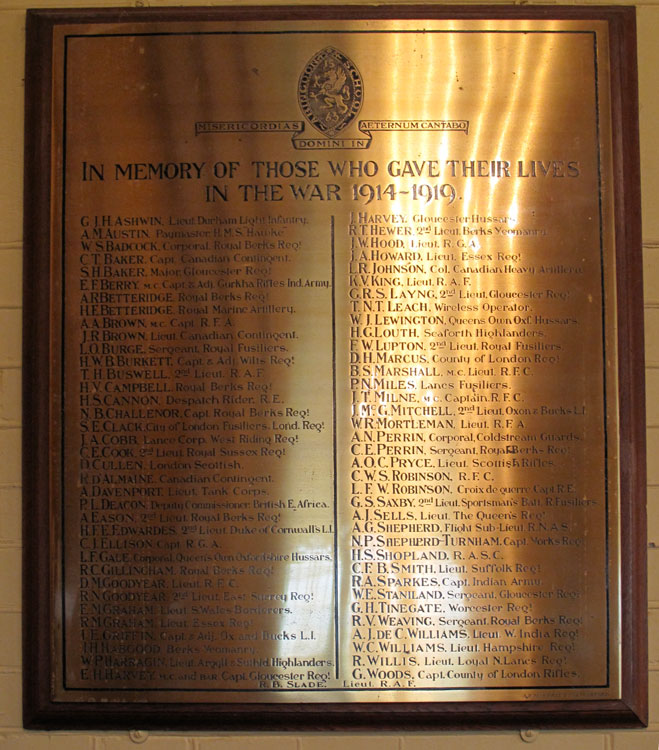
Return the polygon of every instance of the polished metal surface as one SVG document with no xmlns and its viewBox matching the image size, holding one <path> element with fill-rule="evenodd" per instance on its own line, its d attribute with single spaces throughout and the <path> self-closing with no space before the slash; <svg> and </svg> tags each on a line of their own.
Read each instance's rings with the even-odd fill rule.
<svg viewBox="0 0 659 750">
<path fill-rule="evenodd" d="M 604 22 L 563 21 L 338 21 L 296 22 L 64 27 L 55 60 L 57 86 L 54 182 L 61 199 L 53 208 L 62 325 L 51 333 L 61 356 L 52 372 L 63 403 L 54 405 L 53 432 L 61 442 L 53 464 L 63 541 L 55 607 L 59 616 L 56 698 L 82 701 L 123 700 L 263 702 L 476 701 L 613 698 L 619 695 L 618 484 L 615 305 L 608 70 Z"/>
</svg>

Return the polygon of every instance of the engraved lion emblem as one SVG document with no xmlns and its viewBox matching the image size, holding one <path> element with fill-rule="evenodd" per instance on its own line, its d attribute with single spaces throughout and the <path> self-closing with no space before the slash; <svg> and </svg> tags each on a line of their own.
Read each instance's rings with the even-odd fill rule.
<svg viewBox="0 0 659 750">
<path fill-rule="evenodd" d="M 316 54 L 307 64 L 299 79 L 298 92 L 298 101 L 305 116 L 316 129 L 331 137 L 345 128 L 357 115 L 361 107 L 363 96 L 362 79 L 356 67 L 348 57 L 333 47 L 327 47 Z"/>
</svg>

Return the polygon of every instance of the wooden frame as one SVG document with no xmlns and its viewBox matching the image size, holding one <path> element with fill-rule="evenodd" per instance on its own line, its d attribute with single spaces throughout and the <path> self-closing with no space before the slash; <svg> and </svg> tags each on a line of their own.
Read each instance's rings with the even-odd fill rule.
<svg viewBox="0 0 659 750">
<path fill-rule="evenodd" d="M 640 214 L 634 9 L 628 7 L 414 6 L 263 7 L 159 9 L 28 10 L 26 94 L 24 324 L 24 648 L 24 723 L 29 729 L 95 729 L 146 728 L 192 730 L 257 730 L 362 729 L 366 730 L 489 729 L 504 727 L 558 727 L 639 726 L 647 722 L 644 401 Z M 53 700 L 51 692 L 55 614 L 53 610 L 54 541 L 59 532 L 53 521 L 51 455 L 53 447 L 51 415 L 61 408 L 61 394 L 54 388 L 50 365 L 57 357 L 51 338 L 57 279 L 51 268 L 52 213 L 57 197 L 52 179 L 53 79 L 54 31 L 62 24 L 194 22 L 356 19 L 427 19 L 569 19 L 606 21 L 610 45 L 617 305 L 619 429 L 620 460 L 621 698 L 614 700 L 559 700 L 427 703 L 225 703 L 89 702 Z"/>
</svg>

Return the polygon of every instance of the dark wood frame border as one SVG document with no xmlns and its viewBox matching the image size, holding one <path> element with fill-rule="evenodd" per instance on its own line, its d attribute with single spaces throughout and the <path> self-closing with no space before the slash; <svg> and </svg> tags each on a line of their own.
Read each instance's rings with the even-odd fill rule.
<svg viewBox="0 0 659 750">
<path fill-rule="evenodd" d="M 365 730 L 490 729 L 506 727 L 629 727 L 647 725 L 647 649 L 645 473 L 645 422 L 640 195 L 635 11 L 634 7 L 389 5 L 385 6 L 295 6 L 141 9 L 68 9 L 27 11 L 25 187 L 24 232 L 25 242 L 24 287 L 23 484 L 24 488 L 23 645 L 24 725 L 30 729 L 93 729 L 146 728 L 190 730 Z M 50 263 L 50 204 L 52 59 L 54 26 L 69 23 L 306 19 L 410 19 L 451 17 L 481 19 L 588 19 L 608 21 L 610 38 L 618 312 L 621 492 L 622 700 L 392 704 L 386 703 L 334 704 L 91 704 L 53 702 L 50 695 L 51 638 L 53 623 L 51 608 L 51 538 L 49 457 L 50 453 L 49 413 L 59 405 L 49 386 L 51 308 Z"/>
</svg>

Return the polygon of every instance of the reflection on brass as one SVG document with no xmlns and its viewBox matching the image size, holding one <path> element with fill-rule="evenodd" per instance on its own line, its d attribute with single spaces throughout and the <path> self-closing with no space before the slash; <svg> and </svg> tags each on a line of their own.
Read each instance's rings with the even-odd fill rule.
<svg viewBox="0 0 659 750">
<path fill-rule="evenodd" d="M 59 205 L 62 321 L 61 517 L 62 529 L 56 699 L 85 701 L 130 700 L 229 702 L 318 701 L 475 701 L 613 698 L 619 695 L 617 419 L 613 287 L 610 129 L 606 27 L 601 21 L 428 21 L 424 23 L 333 21 L 324 34 L 316 22 L 208 23 L 162 27 L 155 24 L 61 28 L 54 69 L 67 103 L 57 101 Z"/>
</svg>

